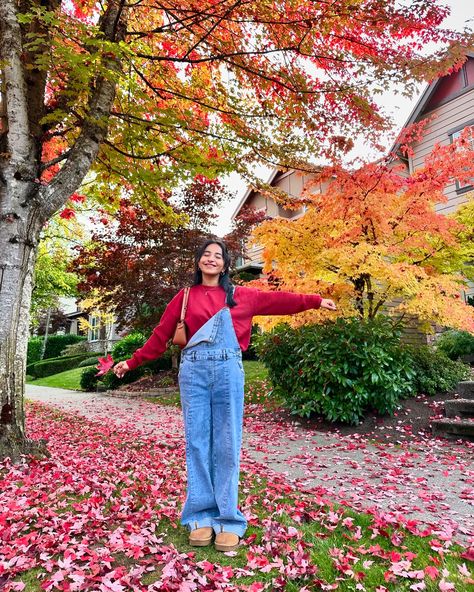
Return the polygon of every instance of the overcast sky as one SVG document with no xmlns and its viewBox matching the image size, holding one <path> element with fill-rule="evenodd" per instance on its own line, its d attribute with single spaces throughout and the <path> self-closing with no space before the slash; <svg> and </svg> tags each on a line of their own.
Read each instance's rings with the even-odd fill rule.
<svg viewBox="0 0 474 592">
<path fill-rule="evenodd" d="M 417 101 L 424 89 L 426 85 L 420 85 L 418 92 L 411 100 L 400 95 L 388 94 L 379 98 L 378 101 L 393 118 L 397 131 L 404 125 Z M 214 229 L 215 233 L 221 236 L 229 232 L 231 225 L 231 216 L 245 192 L 247 188 L 243 180 L 237 174 L 233 174 L 222 180 L 225 184 L 237 196 L 232 201 L 222 207 L 218 220 Z M 467 24 L 474 28 L 474 0 L 444 0 L 443 4 L 448 5 L 451 9 L 451 16 L 443 23 L 445 27 L 460 30 Z M 262 168 L 262 177 L 265 181 L 269 174 L 269 170 Z"/>
</svg>

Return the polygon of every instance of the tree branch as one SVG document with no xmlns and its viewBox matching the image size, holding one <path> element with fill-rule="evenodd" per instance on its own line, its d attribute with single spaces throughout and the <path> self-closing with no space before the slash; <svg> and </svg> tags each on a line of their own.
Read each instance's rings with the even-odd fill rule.
<svg viewBox="0 0 474 592">
<path fill-rule="evenodd" d="M 69 154 L 70 154 L 70 150 L 68 150 L 63 153 L 57 157 L 45 163 L 42 163 L 40 168 L 41 172 L 42 172 L 54 165 L 59 163 L 68 158 Z"/>
<path fill-rule="evenodd" d="M 166 151 L 151 155 L 143 156 L 139 156 L 135 154 L 129 153 L 121 149 L 116 146 L 111 142 L 107 140 L 104 140 L 104 144 L 110 147 L 122 155 L 131 158 L 135 160 L 152 160 L 160 157 L 165 156 L 182 146 L 186 144 L 186 142 L 182 142 L 178 143 L 178 145 L 173 147 Z"/>
<path fill-rule="evenodd" d="M 49 184 L 40 191 L 40 195 L 42 203 L 41 212 L 45 219 L 51 217 L 65 202 L 72 193 L 79 188 L 91 165 L 94 161 L 98 153 L 100 145 L 107 135 L 108 121 L 115 97 L 115 82 L 101 75 L 96 81 L 89 99 L 87 116 L 84 120 L 81 132 L 62 168 Z M 123 12 L 124 0 L 111 0 L 99 23 L 99 28 L 104 38 L 109 41 L 114 42 L 123 40 L 125 31 Z M 119 71 L 121 65 L 115 57 L 104 58 L 104 63 L 111 71 Z"/>
</svg>

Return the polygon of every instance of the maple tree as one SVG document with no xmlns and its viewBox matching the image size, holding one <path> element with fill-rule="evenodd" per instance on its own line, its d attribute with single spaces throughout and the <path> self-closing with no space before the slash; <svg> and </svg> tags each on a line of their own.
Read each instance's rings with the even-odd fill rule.
<svg viewBox="0 0 474 592">
<path fill-rule="evenodd" d="M 390 312 L 399 315 L 414 315 L 428 327 L 430 323 L 474 331 L 474 309 L 460 298 L 460 293 L 474 277 L 474 199 L 470 199 L 453 214 L 448 216 L 436 211 L 435 205 L 448 202 L 443 189 L 457 181 L 467 184 L 474 176 L 474 151 L 470 148 L 471 130 L 467 129 L 458 142 L 445 146 L 437 145 L 426 158 L 423 166 L 407 176 L 389 161 L 370 163 L 354 170 L 338 166 L 316 169 L 300 200 L 293 200 L 293 206 L 306 205 L 307 211 L 296 220 L 277 219 L 264 222 L 254 233 L 255 241 L 264 246 L 265 271 L 278 277 L 279 289 L 291 288 L 305 292 L 319 292 L 330 295 L 338 301 L 338 315 L 372 319 L 378 314 Z M 320 319 L 316 310 L 299 316 L 293 323 Z M 324 183 L 323 191 L 315 193 L 314 187 Z M 280 320 L 276 318 L 271 321 L 274 325 Z"/>
<path fill-rule="evenodd" d="M 274 1 L 208 0 L 168 0 L 164 2 L 112 0 L 101 4 L 91 0 L 2 0 L 0 7 L 0 245 L 2 278 L 0 296 L 0 384 L 1 399 L 0 454 L 15 457 L 29 448 L 24 437 L 22 398 L 33 272 L 39 235 L 45 223 L 60 209 L 64 218 L 74 216 L 72 198 L 82 183 L 81 191 L 113 211 L 125 197 L 151 211 L 157 208 L 172 217 L 162 198 L 170 188 L 203 172 L 210 177 L 234 168 L 242 171 L 255 159 L 285 161 L 291 154 L 334 152 L 333 148 L 347 144 L 343 137 L 362 131 L 369 138 L 388 125 L 372 97 L 391 81 L 410 91 L 418 79 L 431 79 L 461 65 L 464 50 L 473 43 L 470 35 L 447 31 L 440 27 L 449 9 L 431 0 L 399 6 L 396 0 Z M 422 49 L 430 42 L 441 43 L 447 50 L 428 55 Z"/>
</svg>

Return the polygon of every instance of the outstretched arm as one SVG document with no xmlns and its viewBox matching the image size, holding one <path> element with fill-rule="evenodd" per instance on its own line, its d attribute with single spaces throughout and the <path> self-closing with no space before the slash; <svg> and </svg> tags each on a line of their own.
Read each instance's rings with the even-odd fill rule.
<svg viewBox="0 0 474 592">
<path fill-rule="evenodd" d="M 289 292 L 268 292 L 250 288 L 244 288 L 240 287 L 239 290 L 245 290 L 244 297 L 252 300 L 253 304 L 253 315 L 284 315 L 293 314 L 307 310 L 320 308 L 321 307 L 330 310 L 336 310 L 336 305 L 332 300 L 324 299 L 318 294 L 304 294 Z"/>
<path fill-rule="evenodd" d="M 162 355 L 166 349 L 167 343 L 173 334 L 180 316 L 182 300 L 183 300 L 183 291 L 180 291 L 170 302 L 164 312 L 159 323 L 155 328 L 151 336 L 143 346 L 135 351 L 132 357 L 128 360 L 120 362 L 113 368 L 114 373 L 120 378 L 128 371 L 132 370 L 145 363 L 156 359 Z"/>
</svg>

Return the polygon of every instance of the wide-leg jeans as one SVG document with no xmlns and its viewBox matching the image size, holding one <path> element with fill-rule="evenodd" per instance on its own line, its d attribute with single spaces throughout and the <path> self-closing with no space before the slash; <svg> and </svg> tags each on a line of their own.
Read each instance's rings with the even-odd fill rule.
<svg viewBox="0 0 474 592">
<path fill-rule="evenodd" d="M 213 527 L 215 532 L 232 532 L 242 537 L 246 529 L 246 520 L 238 508 L 238 489 L 243 417 L 244 375 L 240 348 L 233 326 L 229 308 L 225 307 L 208 320 L 192 337 L 186 347 L 182 350 L 179 379 L 186 440 L 187 496 L 180 521 L 191 530 L 206 526 Z"/>
</svg>

